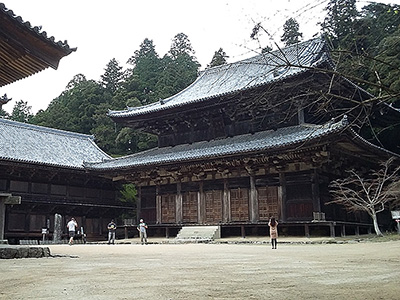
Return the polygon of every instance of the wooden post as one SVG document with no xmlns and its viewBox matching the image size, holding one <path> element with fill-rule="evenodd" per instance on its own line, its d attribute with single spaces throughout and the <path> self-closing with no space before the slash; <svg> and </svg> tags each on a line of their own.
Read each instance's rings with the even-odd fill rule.
<svg viewBox="0 0 400 300">
<path fill-rule="evenodd" d="M 182 208 L 183 202 L 183 197 L 181 191 L 181 182 L 177 182 L 177 186 L 176 201 L 176 223 L 181 224 L 183 219 L 183 212 Z"/>
<path fill-rule="evenodd" d="M 230 193 L 228 179 L 225 178 L 224 181 L 223 201 L 223 220 L 226 224 L 227 223 L 231 221 L 231 212 L 230 197 Z"/>
<path fill-rule="evenodd" d="M 198 220 L 199 224 L 204 224 L 205 222 L 205 194 L 203 189 L 203 185 L 204 185 L 203 181 L 200 181 L 199 183 L 198 202 Z"/>
<path fill-rule="evenodd" d="M 2 241 L 5 239 L 4 238 L 5 222 L 5 198 L 1 197 L 0 198 L 0 243 L 6 243 Z"/>
<path fill-rule="evenodd" d="M 141 206 L 142 206 L 141 204 L 142 200 L 141 193 L 141 186 L 138 186 L 137 194 L 136 207 L 137 212 L 136 215 L 136 223 L 140 223 L 139 222 L 141 215 L 141 209 L 142 211 Z"/>
<path fill-rule="evenodd" d="M 330 237 L 335 238 L 335 227 L 334 223 L 331 222 L 329 225 L 330 229 Z"/>
<path fill-rule="evenodd" d="M 124 227 L 124 233 L 125 239 L 128 239 L 128 229 L 126 224 Z"/>
<path fill-rule="evenodd" d="M 169 229 L 167 226 L 165 229 L 165 237 L 168 238 L 169 238 Z"/>
<path fill-rule="evenodd" d="M 317 212 L 321 212 L 321 206 L 319 186 L 319 175 L 316 168 L 315 170 L 314 168 L 314 173 L 310 176 L 312 176 L 311 180 L 312 184 L 312 191 L 313 207 L 313 211 Z"/>
<path fill-rule="evenodd" d="M 344 225 L 343 223 L 341 233 L 341 237 L 345 237 L 346 235 L 345 223 Z"/>
<path fill-rule="evenodd" d="M 160 224 L 162 223 L 162 210 L 161 195 L 159 194 L 160 190 L 159 192 L 160 187 L 157 184 L 156 189 L 156 215 L 157 223 Z"/>
<path fill-rule="evenodd" d="M 246 236 L 245 230 L 245 226 L 243 225 L 241 225 L 241 234 L 242 238 L 245 238 Z"/>
<path fill-rule="evenodd" d="M 305 226 L 305 235 L 308 239 L 310 236 L 309 225 L 307 224 L 303 225 Z"/>
<path fill-rule="evenodd" d="M 360 230 L 359 232 L 360 227 L 357 225 L 355 229 L 355 233 L 358 237 L 360 233 L 359 234 Z"/>
<path fill-rule="evenodd" d="M 250 193 L 249 206 L 250 220 L 252 223 L 256 223 L 259 219 L 258 199 L 257 194 L 256 186 L 255 181 L 255 177 L 254 175 L 250 175 Z"/>
<path fill-rule="evenodd" d="M 286 221 L 286 182 L 285 174 L 283 173 L 279 173 L 279 178 L 281 187 L 280 192 L 281 190 L 281 217 L 282 221 Z"/>
</svg>

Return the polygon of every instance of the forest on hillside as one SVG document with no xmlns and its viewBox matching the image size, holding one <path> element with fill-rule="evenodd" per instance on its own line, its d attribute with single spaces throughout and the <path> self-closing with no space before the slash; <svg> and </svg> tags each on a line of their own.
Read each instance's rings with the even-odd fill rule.
<svg viewBox="0 0 400 300">
<path fill-rule="evenodd" d="M 32 114 L 29 103 L 21 100 L 16 103 L 11 114 L 1 110 L 0 116 L 14 120 L 65 130 L 94 135 L 97 144 L 106 152 L 114 156 L 126 155 L 157 146 L 157 137 L 115 124 L 107 115 L 108 110 L 122 110 L 126 108 L 146 105 L 173 95 L 190 85 L 198 76 L 200 67 L 188 36 L 181 32 L 173 38 L 170 49 L 165 55 L 161 56 L 156 52 L 153 40 L 145 39 L 140 46 L 127 61 L 130 67 L 125 71 L 114 57 L 106 65 L 99 81 L 85 79 L 85 74 L 78 74 L 73 77 L 61 94 L 50 103 L 46 110 L 40 110 L 36 115 Z M 400 42 L 400 5 L 392 5 L 371 2 L 357 11 L 356 0 L 330 0 L 325 9 L 326 16 L 320 27 L 319 35 L 324 35 L 330 48 L 335 65 L 335 72 L 344 76 L 374 95 L 373 101 L 383 101 L 400 108 Z M 294 17 L 284 21 L 284 31 L 280 41 L 285 47 L 302 41 L 301 28 Z M 216 50 L 207 68 L 225 64 L 229 55 L 221 48 Z M 260 22 L 248 35 L 256 40 L 260 34 L 268 32 Z M 381 131 L 399 131 L 400 124 L 392 124 L 385 128 L 376 128 L 375 133 L 378 137 Z M 261 52 L 268 52 L 279 48 L 279 42 L 265 46 Z"/>
</svg>

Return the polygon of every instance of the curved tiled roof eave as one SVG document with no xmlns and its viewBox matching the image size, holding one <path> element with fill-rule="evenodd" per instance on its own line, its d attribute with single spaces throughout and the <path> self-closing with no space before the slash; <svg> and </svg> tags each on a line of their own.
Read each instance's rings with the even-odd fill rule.
<svg viewBox="0 0 400 300">
<path fill-rule="evenodd" d="M 299 60 L 300 65 L 296 67 L 294 66 L 288 68 L 291 69 L 297 68 L 296 72 L 289 73 L 288 70 L 271 80 L 264 80 L 257 84 L 251 84 L 251 81 L 254 81 L 260 78 L 255 77 L 244 86 L 224 92 L 218 93 L 214 93 L 201 97 L 201 95 L 196 96 L 192 99 L 181 102 L 171 103 L 172 100 L 186 93 L 202 82 L 204 77 L 208 74 L 217 73 L 225 70 L 234 69 L 241 65 L 246 65 L 247 61 L 251 61 L 257 57 L 261 57 L 261 55 L 241 61 L 216 67 L 202 72 L 198 78 L 189 86 L 180 92 L 166 99 L 144 106 L 136 107 L 121 111 L 109 111 L 108 116 L 115 119 L 142 115 L 192 104 L 219 97 L 230 95 L 239 92 L 278 82 L 284 79 L 288 79 L 308 71 L 311 67 L 315 68 L 327 62 L 330 66 L 333 64 L 330 57 L 325 50 L 323 52 L 324 47 L 326 47 L 324 42 L 319 41 L 320 45 L 317 46 L 318 50 L 319 58 L 311 63 L 309 66 L 302 65 Z M 313 40 L 321 40 L 321 38 L 320 38 L 307 41 L 309 45 Z M 296 45 L 291 47 L 296 49 Z M 308 56 L 312 56 L 310 53 Z M 276 66 L 273 63 L 272 66 Z"/>
<path fill-rule="evenodd" d="M 11 18 L 17 22 L 22 26 L 32 32 L 38 37 L 47 42 L 49 42 L 53 45 L 59 48 L 68 53 L 70 53 L 77 50 L 77 48 L 72 48 L 69 46 L 67 41 L 61 42 L 63 41 L 56 41 L 54 37 L 55 36 L 52 36 L 48 37 L 46 31 L 40 31 L 40 28 L 37 26 L 32 27 L 30 22 L 26 21 L 27 22 L 24 22 L 21 16 L 19 16 L 15 15 L 13 11 L 7 8 L 4 3 L 0 3 L 0 10 L 4 12 L 6 14 Z"/>
<path fill-rule="evenodd" d="M 85 168 L 83 163 L 82 166 L 78 167 L 79 166 L 75 166 L 69 165 L 71 166 L 60 164 L 52 163 L 40 162 L 32 160 L 17 159 L 4 157 L 0 156 L 0 163 L 3 159 L 3 161 L 17 163 L 23 163 L 31 165 L 35 165 L 45 167 L 51 167 L 67 169 L 78 170 L 85 171 Z"/>
<path fill-rule="evenodd" d="M 169 164 L 178 162 L 183 163 L 193 162 L 211 158 L 216 159 L 220 157 L 232 157 L 245 154 L 248 155 L 256 152 L 265 151 L 269 152 L 279 150 L 296 147 L 298 145 L 302 145 L 312 140 L 317 140 L 331 135 L 341 131 L 347 126 L 343 121 L 339 121 L 332 129 L 328 128 L 320 133 L 316 134 L 312 133 L 325 127 L 321 126 L 314 126 L 308 125 L 312 130 L 308 133 L 304 133 L 305 137 L 295 141 L 290 141 L 276 145 L 261 147 L 256 146 L 252 148 L 251 147 L 241 150 L 225 151 L 222 153 L 216 153 L 208 154 L 202 153 L 199 155 L 192 156 L 164 159 L 161 161 L 155 161 L 147 162 L 142 160 L 139 162 L 135 161 L 126 163 L 119 166 L 101 166 L 103 163 L 86 164 L 86 168 L 100 171 L 113 170 L 130 169 L 128 168 L 150 166 L 160 164 Z M 120 161 L 127 160 L 127 158 L 134 158 L 143 153 L 137 153 L 127 157 L 120 158 Z M 161 148 L 147 150 L 150 153 L 158 150 L 160 152 Z M 245 136 L 252 136 L 252 134 L 246 134 L 246 135 L 235 137 L 238 138 Z M 164 150 L 170 150 L 175 147 L 169 147 Z M 195 143 L 200 146 L 204 142 Z M 303 125 L 293 127 L 308 127 Z M 161 156 L 161 153 L 157 153 L 158 156 Z M 227 138 L 226 140 L 235 138 Z M 112 160 L 107 162 L 113 162 Z"/>
</svg>

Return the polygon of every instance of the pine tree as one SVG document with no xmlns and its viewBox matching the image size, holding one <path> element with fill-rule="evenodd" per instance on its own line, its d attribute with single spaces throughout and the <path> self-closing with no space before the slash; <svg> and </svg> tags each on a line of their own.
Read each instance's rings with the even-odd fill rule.
<svg viewBox="0 0 400 300">
<path fill-rule="evenodd" d="M 139 50 L 135 51 L 134 55 L 128 61 L 133 67 L 130 71 L 130 75 L 127 79 L 130 83 L 135 82 L 135 85 L 139 93 L 135 96 L 140 100 L 143 105 L 151 103 L 158 100 L 158 97 L 156 93 L 156 85 L 159 80 L 162 69 L 162 62 L 157 53 L 154 46 L 153 41 L 146 38 L 142 43 Z M 131 92 L 131 90 L 127 90 L 127 92 Z"/>
<path fill-rule="evenodd" d="M 303 34 L 299 32 L 299 24 L 294 18 L 290 18 L 284 23 L 283 28 L 284 32 L 281 38 L 281 41 L 284 42 L 285 46 L 287 46 L 295 44 L 300 42 L 303 35 Z"/>
<path fill-rule="evenodd" d="M 195 52 L 192 47 L 188 36 L 182 33 L 179 33 L 173 38 L 170 50 L 162 59 L 163 67 L 163 72 L 157 84 L 157 91 L 160 98 L 166 98 L 179 92 L 192 83 L 197 77 L 200 65 L 195 56 Z"/>
<path fill-rule="evenodd" d="M 115 94 L 115 93 L 118 89 L 120 86 L 123 79 L 124 73 L 121 66 L 119 65 L 118 61 L 114 58 L 106 65 L 105 72 L 101 77 L 101 83 L 111 94 Z"/>
<path fill-rule="evenodd" d="M 218 51 L 215 51 L 214 55 L 210 63 L 207 67 L 208 68 L 214 67 L 216 66 L 223 65 L 227 63 L 227 58 L 229 58 L 230 57 L 226 55 L 225 51 L 221 48 L 220 47 Z"/>
<path fill-rule="evenodd" d="M 30 121 L 33 116 L 33 114 L 31 111 L 32 106 L 29 106 L 27 101 L 19 100 L 21 101 L 17 101 L 13 109 L 11 114 L 10 119 L 16 121 L 27 123 Z"/>
<path fill-rule="evenodd" d="M 350 35 L 354 34 L 355 30 L 354 26 L 358 13 L 356 5 L 356 0 L 330 0 L 325 9 L 327 11 L 327 15 L 322 24 L 321 23 L 322 30 L 330 39 L 331 37 L 333 43 L 337 43 L 338 41 L 342 41 Z"/>
</svg>

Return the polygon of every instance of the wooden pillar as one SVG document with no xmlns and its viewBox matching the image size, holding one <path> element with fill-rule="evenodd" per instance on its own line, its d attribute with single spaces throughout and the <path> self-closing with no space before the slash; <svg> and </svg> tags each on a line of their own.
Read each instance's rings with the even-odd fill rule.
<svg viewBox="0 0 400 300">
<path fill-rule="evenodd" d="M 205 212 L 206 211 L 205 204 L 205 195 L 203 187 L 204 184 L 202 180 L 201 182 L 199 182 L 198 201 L 198 220 L 199 224 L 204 224 L 205 222 L 206 217 Z"/>
<path fill-rule="evenodd" d="M 343 223 L 341 230 L 341 237 L 345 237 L 346 235 L 345 223 L 344 225 Z"/>
<path fill-rule="evenodd" d="M 162 210 L 161 195 L 159 194 L 160 192 L 160 188 L 157 184 L 156 189 L 156 222 L 159 224 L 163 223 L 162 222 Z"/>
<path fill-rule="evenodd" d="M 319 175 L 316 168 L 315 170 L 314 168 L 314 173 L 310 176 L 312 176 L 311 180 L 312 184 L 312 191 L 313 207 L 313 211 L 317 212 L 321 212 L 320 192 L 319 185 Z"/>
<path fill-rule="evenodd" d="M 128 228 L 126 224 L 124 227 L 124 233 L 125 239 L 128 239 Z"/>
<path fill-rule="evenodd" d="M 310 236 L 309 225 L 307 224 L 303 225 L 305 226 L 305 235 L 308 239 Z"/>
<path fill-rule="evenodd" d="M 141 204 L 142 200 L 141 194 L 142 196 L 141 186 L 138 186 L 137 194 L 136 209 L 137 210 L 136 217 L 136 221 L 138 224 L 141 217 L 142 203 Z"/>
<path fill-rule="evenodd" d="M 360 227 L 357 225 L 355 229 L 355 233 L 358 237 L 360 233 L 359 234 L 360 230 L 359 232 Z"/>
<path fill-rule="evenodd" d="M 5 210 L 6 212 L 5 205 L 5 198 L 1 197 L 0 197 L 0 244 L 3 243 L 4 238 L 5 222 Z"/>
<path fill-rule="evenodd" d="M 246 236 L 245 230 L 245 226 L 243 225 L 241 225 L 241 234 L 242 238 L 245 238 Z"/>
<path fill-rule="evenodd" d="M 258 222 L 259 218 L 259 213 L 258 200 L 256 186 L 255 181 L 255 177 L 254 175 L 250 175 L 250 193 L 249 206 L 250 220 L 253 224 L 254 223 Z"/>
<path fill-rule="evenodd" d="M 181 189 L 181 182 L 177 182 L 177 186 L 176 201 L 176 223 L 181 224 L 183 219 L 183 211 L 182 207 L 183 203 L 183 199 Z"/>
<path fill-rule="evenodd" d="M 279 178 L 281 187 L 280 192 L 281 190 L 281 219 L 282 221 L 286 221 L 286 202 L 287 204 L 286 197 L 286 181 L 285 174 L 283 173 L 279 173 Z"/>
<path fill-rule="evenodd" d="M 169 238 L 169 229 L 170 228 L 166 227 L 165 232 L 165 237 L 168 238 Z"/>
<path fill-rule="evenodd" d="M 231 212 L 230 197 L 230 193 L 228 180 L 226 177 L 224 180 L 223 200 L 223 222 L 227 223 L 231 221 Z"/>
<path fill-rule="evenodd" d="M 333 238 L 335 238 L 335 225 L 332 223 L 329 224 L 330 230 L 330 236 Z"/>
</svg>

